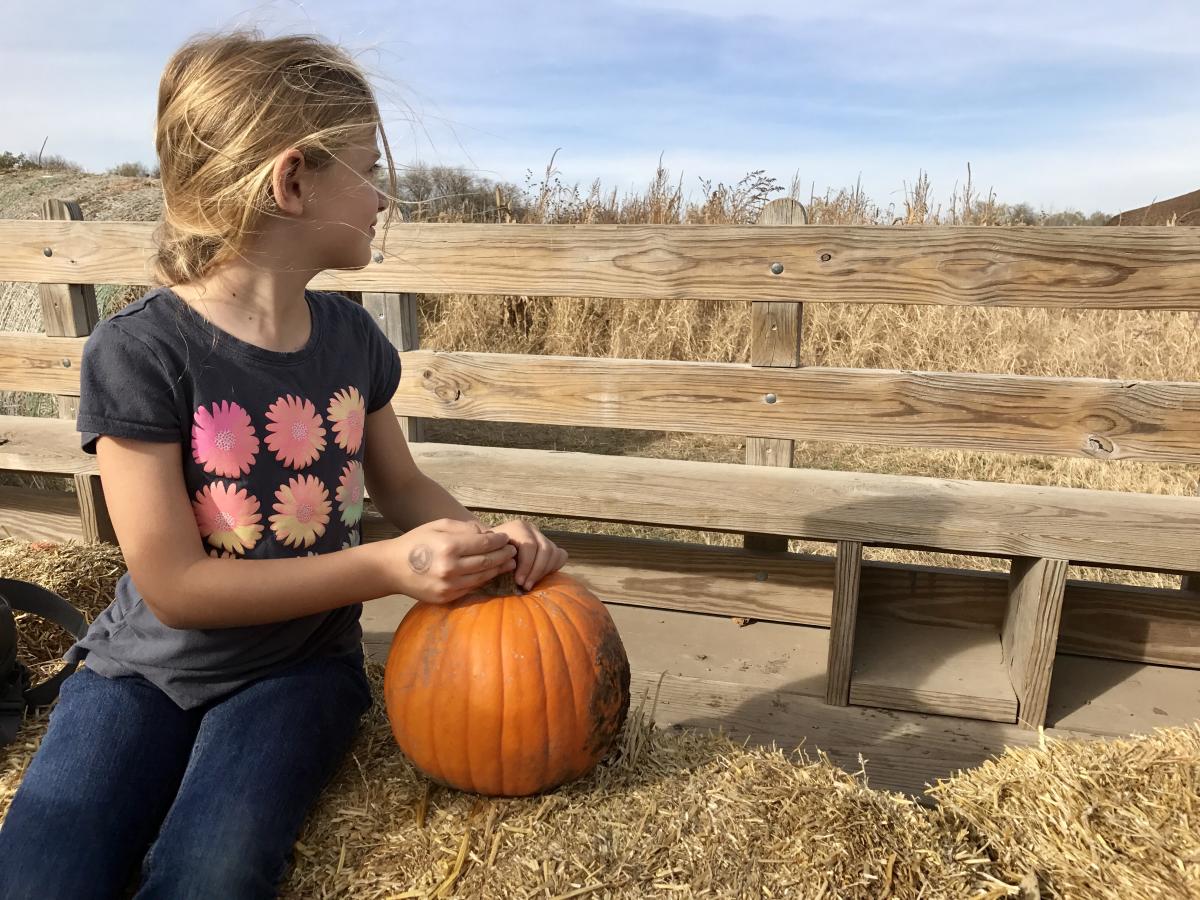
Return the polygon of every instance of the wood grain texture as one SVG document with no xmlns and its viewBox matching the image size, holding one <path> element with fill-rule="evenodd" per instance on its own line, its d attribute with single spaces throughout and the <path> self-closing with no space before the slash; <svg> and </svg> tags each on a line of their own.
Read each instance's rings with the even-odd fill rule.
<svg viewBox="0 0 1200 900">
<path fill-rule="evenodd" d="M 1103 459 L 1144 459 L 1159 462 L 1200 462 L 1200 384 L 803 367 L 793 370 L 725 364 L 411 351 L 402 354 L 403 375 L 392 406 L 402 416 L 744 435 L 767 439 L 748 445 L 747 459 L 763 465 L 790 458 L 787 448 L 791 439 L 957 449 L 1021 452 Z M 0 332 L 0 389 L 77 394 L 83 340 Z"/>
<path fill-rule="evenodd" d="M 81 472 L 97 472 L 96 457 L 83 453 L 80 444 L 80 438 L 73 421 L 34 417 L 0 416 L 0 470 L 69 476 Z"/>
<path fill-rule="evenodd" d="M 41 540 L 59 542 L 84 539 L 78 504 L 74 495 L 67 492 L 0 486 L 0 538 L 13 538 L 30 541 Z"/>
<path fill-rule="evenodd" d="M 1017 720 L 1018 703 L 1004 661 L 998 632 L 899 622 L 891 617 L 864 615 L 858 619 L 853 667 L 848 698 L 852 704 L 1011 723 Z"/>
<path fill-rule="evenodd" d="M 1019 704 L 1019 721 L 1022 727 L 1035 729 L 1044 725 L 1055 658 L 1068 563 L 1062 559 L 1028 558 L 1013 558 L 1010 576 L 1009 601 L 1001 633 L 1004 662 L 1008 669 Z"/>
<path fill-rule="evenodd" d="M 76 278 L 69 283 L 43 283 L 39 285 L 44 330 L 50 336 L 84 336 L 91 333 L 98 321 L 98 310 L 93 283 L 79 283 L 80 279 Z M 53 198 L 43 199 L 41 214 L 44 221 L 68 221 L 81 222 L 84 217 L 78 201 Z M 45 248 L 42 249 L 44 259 Z"/>
<path fill-rule="evenodd" d="M 838 541 L 837 548 L 827 664 L 826 703 L 842 707 L 850 703 L 850 684 L 853 662 L 856 656 L 856 627 L 858 615 L 862 544 L 854 541 Z"/>
<path fill-rule="evenodd" d="M 1200 546 L 1193 537 L 1200 526 L 1200 498 L 861 473 L 765 467 L 534 450 L 447 445 L 426 442 L 413 447 L 414 458 L 423 471 L 472 509 L 738 532 L 757 531 L 825 541 L 856 540 L 860 543 L 1002 556 L 1052 556 L 1084 564 L 1126 566 L 1171 572 L 1200 570 Z M 68 474 L 95 470 L 94 459 L 82 453 L 73 423 L 25 417 L 0 416 L 0 469 Z"/>
<path fill-rule="evenodd" d="M 73 477 L 78 505 L 78 510 L 82 528 L 83 540 L 88 543 L 104 542 L 114 544 L 119 544 L 107 507 L 99 474 L 94 472 L 76 473 Z"/>
<path fill-rule="evenodd" d="M 1160 462 L 1200 462 L 1200 384 L 1184 382 L 1130 382 L 1118 380 L 822 368 L 766 369 L 741 365 L 422 351 L 403 355 L 405 373 L 393 405 L 398 413 L 428 417 L 726 434 L 771 438 L 1030 453 L 1103 459 L 1145 459 Z M 781 448 L 755 459 L 791 459 Z M 786 446 L 761 442 L 756 447 Z"/>
<path fill-rule="evenodd" d="M 0 390 L 40 392 L 78 396 L 80 384 L 80 367 L 85 339 L 74 337 L 57 337 L 28 333 L 0 332 Z"/>
<path fill-rule="evenodd" d="M 421 468 L 470 508 L 740 532 L 755 531 L 821 540 L 859 540 L 866 543 L 980 554 L 1058 556 L 1082 563 L 1126 565 L 1169 571 L 1200 569 L 1200 546 L 1193 538 L 1200 521 L 1200 498 L 950 480 L 918 477 L 621 457 L 598 457 L 586 454 L 425 444 L 413 451 Z"/>
<path fill-rule="evenodd" d="M 1095 227 L 1040 228 L 821 226 L 762 228 L 757 226 L 408 224 L 390 228 L 382 262 L 356 270 L 324 271 L 310 283 L 316 289 L 381 292 L 512 294 L 650 299 L 684 299 L 837 302 L 1116 309 L 1200 309 L 1200 231 L 1179 228 Z M 4 221 L 0 221 L 0 280 L 52 283 L 153 283 L 149 267 L 154 223 Z M 770 272 L 773 261 L 785 265 L 781 276 Z"/>
<path fill-rule="evenodd" d="M 802 337 L 803 307 L 800 302 L 752 302 L 750 360 L 751 367 L 776 367 L 793 368 L 800 366 L 800 348 Z M 794 458 L 794 440 L 750 435 L 746 437 L 744 459 L 746 464 L 792 467 Z M 787 226 L 803 224 L 805 219 L 803 207 L 792 198 L 779 198 L 767 203 L 760 213 L 757 224 L 761 226 Z M 753 533 L 747 533 L 742 540 L 747 549 L 762 552 L 787 552 L 789 540 L 782 536 Z M 763 403 L 767 406 L 775 405 L 778 397 L 773 393 L 763 393 Z"/>
<path fill-rule="evenodd" d="M 43 329 L 49 337 L 77 337 L 90 334 L 98 322 L 98 310 L 94 286 L 89 283 L 38 284 L 42 310 Z M 77 201 L 46 198 L 42 205 L 42 220 L 82 221 L 83 217 L 82 209 Z M 74 420 L 78 412 L 78 398 L 70 395 L 61 395 L 56 398 L 59 418 Z"/>
</svg>

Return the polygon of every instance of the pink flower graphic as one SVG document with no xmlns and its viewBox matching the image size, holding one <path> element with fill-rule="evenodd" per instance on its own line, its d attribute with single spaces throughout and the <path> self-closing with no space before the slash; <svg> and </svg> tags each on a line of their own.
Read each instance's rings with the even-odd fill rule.
<svg viewBox="0 0 1200 900">
<path fill-rule="evenodd" d="M 242 559 L 243 557 L 227 551 L 219 551 L 213 548 L 208 555 L 213 558 L 230 559 Z"/>
<path fill-rule="evenodd" d="M 361 519 L 363 511 L 365 486 L 363 469 L 360 462 L 353 460 L 344 466 L 336 493 L 337 500 L 342 522 L 349 526 L 353 526 Z"/>
<path fill-rule="evenodd" d="M 206 485 L 196 493 L 192 506 L 200 532 L 209 544 L 221 550 L 243 553 L 252 548 L 260 538 L 263 528 L 259 511 L 259 501 L 243 488 L 217 481 Z"/>
<path fill-rule="evenodd" d="M 326 445 L 324 428 L 320 417 L 311 401 L 289 395 L 277 399 L 270 407 L 266 415 L 269 423 L 266 427 L 268 434 L 264 441 L 278 460 L 291 468 L 302 469 L 314 462 Z"/>
<path fill-rule="evenodd" d="M 212 404 L 211 413 L 204 407 L 198 407 L 194 415 L 191 444 L 195 461 L 202 466 L 206 472 L 227 477 L 235 477 L 248 473 L 259 448 L 259 442 L 248 414 L 239 404 L 229 401 Z"/>
<path fill-rule="evenodd" d="M 336 392 L 330 400 L 327 413 L 333 423 L 334 441 L 349 454 L 357 453 L 362 441 L 365 421 L 365 402 L 356 387 L 350 385 L 347 389 Z"/>
<path fill-rule="evenodd" d="M 277 538 L 287 546 L 300 547 L 309 547 L 323 534 L 330 517 L 331 505 L 326 487 L 314 476 L 295 476 L 275 492 L 278 503 L 272 505 L 277 514 L 270 516 L 271 527 Z"/>
</svg>

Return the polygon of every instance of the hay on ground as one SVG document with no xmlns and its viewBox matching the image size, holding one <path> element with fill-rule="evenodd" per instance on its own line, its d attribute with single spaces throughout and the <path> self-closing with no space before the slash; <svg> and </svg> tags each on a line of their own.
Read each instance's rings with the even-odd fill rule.
<svg viewBox="0 0 1200 900">
<path fill-rule="evenodd" d="M 304 827 L 284 898 L 514 897 L 545 898 L 723 897 L 880 898 L 1155 898 L 1200 897 L 1199 727 L 1162 729 L 1152 735 L 1114 741 L 1048 742 L 1046 747 L 1015 749 L 931 788 L 932 809 L 905 796 L 869 789 L 861 773 L 848 774 L 818 756 L 742 745 L 721 734 L 657 729 L 641 710 L 632 714 L 619 747 L 591 776 L 543 797 L 492 801 L 433 786 L 409 765 L 392 740 L 381 697 L 382 666 L 369 666 L 376 701 L 347 759 Z M 14 744 L 0 750 L 0 818 L 4 813 L 46 726 L 46 713 L 29 718 Z M 101 575 L 80 572 L 82 589 L 56 582 L 62 594 L 99 602 L 117 559 L 100 551 L 92 559 Z M 73 561 L 36 560 L 42 571 L 57 578 L 82 566 L 89 547 L 40 550 L 75 557 Z M 0 542 L 0 575 L 30 578 L 12 567 L 36 556 Z"/>
</svg>

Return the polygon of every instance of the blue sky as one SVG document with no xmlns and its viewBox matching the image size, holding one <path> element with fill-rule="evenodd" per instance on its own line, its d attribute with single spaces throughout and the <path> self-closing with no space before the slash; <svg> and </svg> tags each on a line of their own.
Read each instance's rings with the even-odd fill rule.
<svg viewBox="0 0 1200 900">
<path fill-rule="evenodd" d="M 945 202 L 970 163 L 977 187 L 992 187 L 1000 199 L 1044 208 L 1116 211 L 1200 188 L 1199 3 L 1173 0 L 890 0 L 841 0 L 836 4 L 781 0 L 600 0 L 569 2 L 309 0 L 172 4 L 118 0 L 5 0 L 0 35 L 0 149 L 35 152 L 48 135 L 47 149 L 96 170 L 127 160 L 153 161 L 154 102 L 158 76 L 173 49 L 194 31 L 253 24 L 269 35 L 298 31 L 322 34 L 343 44 L 375 76 L 396 160 L 462 165 L 490 177 L 524 184 L 527 169 L 539 179 L 554 150 L 561 180 L 638 191 L 651 179 L 659 159 L 687 191 L 697 191 L 700 177 L 729 183 L 760 167 L 787 184 L 795 174 L 819 193 L 861 182 L 876 202 L 903 204 L 903 186 L 928 171 L 936 199 Z"/>
</svg>

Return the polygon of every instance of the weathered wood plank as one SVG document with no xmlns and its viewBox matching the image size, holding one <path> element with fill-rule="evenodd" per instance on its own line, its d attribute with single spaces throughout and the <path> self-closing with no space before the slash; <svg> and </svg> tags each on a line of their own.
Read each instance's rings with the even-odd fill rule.
<svg viewBox="0 0 1200 900">
<path fill-rule="evenodd" d="M 1200 546 L 1193 537 L 1200 526 L 1200 498 L 940 479 L 924 477 L 766 467 L 533 450 L 420 443 L 412 448 L 419 467 L 472 509 L 738 532 L 756 531 L 824 541 L 855 540 L 868 544 L 1007 556 L 1052 556 L 1083 564 L 1126 566 L 1171 572 L 1200 570 Z M 94 459 L 82 453 L 72 423 L 26 417 L 0 416 L 0 469 L 68 474 L 95 470 Z"/>
<path fill-rule="evenodd" d="M 81 280 L 76 276 L 67 283 L 43 283 L 39 285 L 44 330 L 50 336 L 84 336 L 90 334 L 98 320 L 98 310 L 93 283 L 77 283 Z M 78 201 L 53 198 L 45 198 L 42 204 L 42 221 L 82 221 L 84 217 Z"/>
<path fill-rule="evenodd" d="M 80 384 L 80 367 L 85 339 L 76 337 L 57 337 L 28 333 L 0 332 L 0 390 L 54 393 L 78 396 Z"/>
<path fill-rule="evenodd" d="M 849 700 L 851 704 L 1011 723 L 1017 720 L 1018 703 L 1005 666 L 998 632 L 912 624 L 881 616 L 861 616 L 857 628 L 853 671 L 849 688 Z"/>
<path fill-rule="evenodd" d="M 1036 729 L 1044 724 L 1056 651 L 1068 562 L 1062 559 L 1018 557 L 1013 559 L 1010 577 L 1009 602 L 1001 632 L 1004 662 L 1008 669 L 1019 704 L 1019 720 L 1022 727 Z"/>
<path fill-rule="evenodd" d="M 1156 666 L 1059 654 L 1055 661 L 1054 676 L 1046 718 L 1047 725 L 1100 736 L 1133 733 L 1146 733 L 1161 727 L 1193 727 L 1200 719 L 1200 672 L 1168 666 Z"/>
<path fill-rule="evenodd" d="M 752 303 L 751 324 L 750 365 L 754 367 L 779 368 L 797 368 L 800 364 L 800 347 L 802 338 L 803 306 L 798 302 L 757 301 Z M 751 435 L 746 437 L 744 458 L 747 465 L 792 466 L 794 459 L 794 440 Z M 779 198 L 766 204 L 760 213 L 757 225 L 770 227 L 804 225 L 807 217 L 801 204 L 792 198 Z M 748 549 L 769 552 L 783 552 L 788 550 L 787 537 L 749 533 L 744 536 L 743 544 Z M 765 393 L 762 401 L 772 406 L 778 401 L 775 393 Z"/>
<path fill-rule="evenodd" d="M 119 544 L 104 497 L 100 475 L 94 471 L 74 474 L 74 482 L 78 504 L 78 509 L 84 540 L 89 543 L 103 542 Z"/>
<path fill-rule="evenodd" d="M 385 292 L 509 294 L 656 299 L 760 300 L 838 302 L 1121 309 L 1200 309 L 1200 234 L 1195 229 L 1116 227 L 1033 228 L 824 226 L 761 228 L 754 226 L 609 225 L 492 225 L 423 223 L 391 227 L 383 262 L 355 270 L 323 272 L 310 283 L 316 289 Z M 0 280 L 52 283 L 150 283 L 153 223 L 4 221 L 0 221 Z M 784 266 L 780 275 L 770 269 L 777 261 Z"/>
<path fill-rule="evenodd" d="M 34 417 L 0 416 L 0 470 L 44 474 L 73 475 L 80 472 L 91 472 L 97 470 L 95 457 L 86 454 L 81 450 L 79 433 L 75 431 L 75 423 L 68 420 Z"/>
<path fill-rule="evenodd" d="M 83 540 L 83 534 L 78 505 L 74 495 L 66 492 L 4 486 L 0 486 L 0 537 L 33 541 L 40 540 L 60 542 L 70 540 Z"/>
<path fill-rule="evenodd" d="M 839 541 L 837 547 L 827 663 L 827 674 L 825 700 L 830 705 L 845 706 L 849 703 L 851 674 L 856 653 L 855 643 L 859 601 L 859 591 L 862 556 L 862 544 L 854 541 Z"/>
<path fill-rule="evenodd" d="M 94 287 L 91 283 L 69 283 L 47 284 L 38 284 L 42 308 L 43 329 L 49 337 L 77 337 L 90 334 L 98 322 L 98 309 Z M 47 198 L 42 202 L 42 220 L 82 221 L 84 216 L 78 201 Z M 67 394 L 57 396 L 58 414 L 60 418 L 74 420 L 78 412 L 78 397 Z"/>
<path fill-rule="evenodd" d="M 1098 379 L 823 368 L 769 369 L 732 364 L 617 360 L 422 351 L 402 356 L 406 372 L 393 404 L 398 412 L 426 417 L 727 434 L 774 438 L 1030 453 L 1104 459 L 1151 459 L 1158 462 L 1200 462 L 1200 384 L 1184 382 L 1134 382 Z M 790 459 L 781 441 L 778 451 L 754 457 L 774 465 Z"/>
<path fill-rule="evenodd" d="M 412 351 L 401 354 L 404 373 L 392 406 L 403 416 L 745 435 L 765 438 L 754 443 L 756 465 L 789 459 L 785 445 L 791 439 L 1031 453 L 1109 459 L 1151 459 L 1157 462 L 1200 462 L 1200 384 L 822 368 L 772 369 L 726 364 Z M 0 389 L 78 394 L 82 340 L 0 332 Z"/>
<path fill-rule="evenodd" d="M 414 451 L 420 467 L 470 508 L 736 532 L 757 531 L 820 540 L 859 540 L 866 543 L 976 554 L 1058 556 L 1080 563 L 1123 565 L 1166 571 L 1200 569 L 1200 546 L 1193 538 L 1200 521 L 1200 498 L 817 470 L 738 466 L 729 464 L 622 457 L 598 457 L 587 454 L 425 444 Z"/>
</svg>

